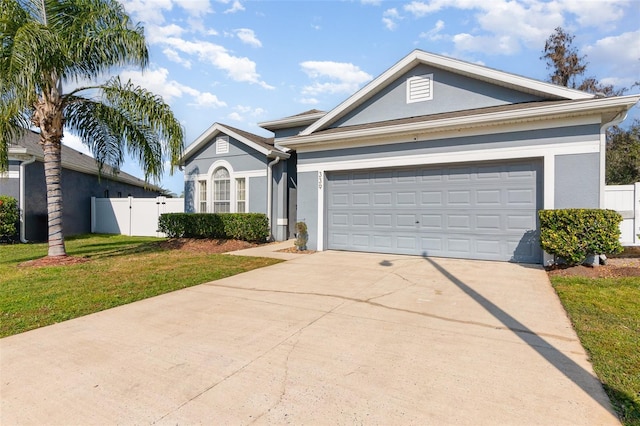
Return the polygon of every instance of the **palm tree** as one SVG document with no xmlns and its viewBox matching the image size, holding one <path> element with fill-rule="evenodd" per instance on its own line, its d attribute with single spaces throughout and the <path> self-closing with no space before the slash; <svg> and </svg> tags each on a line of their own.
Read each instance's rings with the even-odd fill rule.
<svg viewBox="0 0 640 426">
<path fill-rule="evenodd" d="M 102 84 L 93 83 L 128 66 L 144 69 L 148 64 L 148 52 L 142 26 L 133 24 L 121 5 L 113 0 L 0 0 L 0 171 L 6 170 L 8 163 L 8 144 L 31 126 L 38 127 L 43 150 L 47 195 L 49 238 L 49 256 L 66 256 L 62 226 L 61 143 L 65 129 L 76 134 L 92 150 L 100 171 L 105 163 L 117 169 L 123 164 L 125 152 L 137 158 L 145 172 L 145 180 L 153 179 L 157 181 L 162 174 L 165 157 L 171 162 L 171 173 L 183 150 L 183 129 L 161 97 L 114 77 Z M 65 94 L 64 86 L 74 87 Z"/>
</svg>

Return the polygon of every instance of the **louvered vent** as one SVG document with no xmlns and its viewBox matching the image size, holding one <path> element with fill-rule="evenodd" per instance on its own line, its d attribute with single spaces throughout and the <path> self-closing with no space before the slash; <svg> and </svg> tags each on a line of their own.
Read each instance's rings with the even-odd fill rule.
<svg viewBox="0 0 640 426">
<path fill-rule="evenodd" d="M 228 136 L 221 136 L 216 139 L 216 154 L 225 154 L 229 152 L 229 140 Z"/>
<path fill-rule="evenodd" d="M 420 102 L 430 100 L 433 98 L 433 90 L 432 86 L 433 74 L 429 74 L 425 75 L 415 76 L 407 79 L 407 103 Z"/>
</svg>

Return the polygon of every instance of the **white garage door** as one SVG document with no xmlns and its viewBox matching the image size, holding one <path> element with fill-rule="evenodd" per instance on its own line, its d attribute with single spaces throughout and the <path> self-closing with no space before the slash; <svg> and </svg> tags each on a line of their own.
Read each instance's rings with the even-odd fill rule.
<svg viewBox="0 0 640 426">
<path fill-rule="evenodd" d="M 506 163 L 479 163 L 399 169 L 335 172 L 328 174 L 327 223 L 328 249 L 462 258 L 539 263 L 541 259 L 537 230 L 537 210 L 541 204 L 542 167 L 540 161 L 519 161 Z"/>
</svg>

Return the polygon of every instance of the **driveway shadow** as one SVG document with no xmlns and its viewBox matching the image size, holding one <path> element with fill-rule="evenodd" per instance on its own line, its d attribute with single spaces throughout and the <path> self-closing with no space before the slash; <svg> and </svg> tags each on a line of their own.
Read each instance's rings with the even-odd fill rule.
<svg viewBox="0 0 640 426">
<path fill-rule="evenodd" d="M 534 350 L 552 366 L 581 388 L 585 393 L 609 412 L 614 413 L 611 404 L 607 401 L 597 398 L 592 394 L 594 380 L 599 381 L 591 373 L 583 368 L 535 332 L 513 317 L 458 278 L 432 258 L 422 256 L 428 262 L 445 277 L 503 324 L 505 328 L 509 329 L 520 339 Z"/>
</svg>

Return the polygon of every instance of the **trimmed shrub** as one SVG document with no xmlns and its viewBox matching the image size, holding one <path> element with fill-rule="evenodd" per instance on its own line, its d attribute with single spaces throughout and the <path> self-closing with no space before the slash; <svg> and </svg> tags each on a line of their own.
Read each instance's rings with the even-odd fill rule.
<svg viewBox="0 0 640 426">
<path fill-rule="evenodd" d="M 0 195 L 0 240 L 13 240 L 17 235 L 17 228 L 16 226 L 19 220 L 19 211 L 16 198 L 4 195 Z"/>
<path fill-rule="evenodd" d="M 620 235 L 619 223 L 623 220 L 621 215 L 613 210 L 591 209 L 560 209 L 556 210 L 542 210 L 538 212 L 540 223 L 540 245 L 548 253 L 561 258 L 567 263 L 572 265 L 582 263 L 589 255 L 620 253 L 623 249 L 619 241 Z"/>
<path fill-rule="evenodd" d="M 190 238 L 208 238 L 235 239 L 253 242 L 265 242 L 270 234 L 268 219 L 265 214 L 251 213 L 170 213 L 161 215 L 159 219 L 159 231 L 166 233 L 169 238 L 181 237 Z"/>
</svg>

